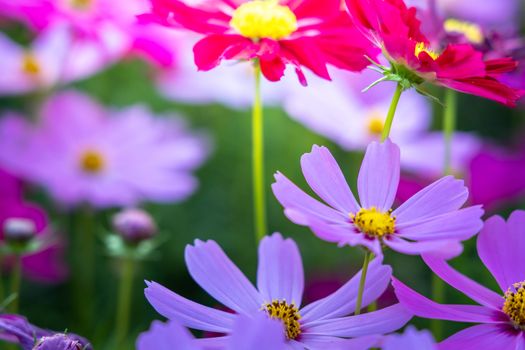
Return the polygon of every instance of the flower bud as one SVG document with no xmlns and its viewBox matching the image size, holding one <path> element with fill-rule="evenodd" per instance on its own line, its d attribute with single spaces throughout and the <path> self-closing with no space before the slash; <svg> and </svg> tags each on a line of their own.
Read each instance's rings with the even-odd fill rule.
<svg viewBox="0 0 525 350">
<path fill-rule="evenodd" d="M 9 218 L 4 222 L 3 229 L 4 236 L 5 240 L 9 243 L 26 243 L 33 239 L 36 234 L 36 228 L 35 224 L 32 220 L 23 218 Z"/>
<path fill-rule="evenodd" d="M 83 350 L 84 348 L 83 344 L 78 340 L 68 336 L 68 335 L 59 333 L 54 335 L 49 336 L 45 336 L 39 339 L 39 340 L 33 348 L 33 350 Z"/>
<path fill-rule="evenodd" d="M 113 218 L 113 226 L 115 231 L 128 243 L 133 244 L 137 244 L 145 240 L 152 238 L 157 232 L 157 227 L 151 216 L 145 211 L 138 209 L 126 209 L 116 214 Z"/>
</svg>

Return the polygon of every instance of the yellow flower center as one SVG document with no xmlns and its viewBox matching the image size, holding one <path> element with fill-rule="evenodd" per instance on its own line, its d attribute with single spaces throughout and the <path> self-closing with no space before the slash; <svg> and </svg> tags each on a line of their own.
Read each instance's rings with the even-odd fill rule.
<svg viewBox="0 0 525 350">
<path fill-rule="evenodd" d="M 369 209 L 361 208 L 357 214 L 350 214 L 350 217 L 357 228 L 366 235 L 372 238 L 383 238 L 394 233 L 395 229 L 395 217 L 391 216 L 392 209 L 385 213 L 377 210 L 374 206 Z"/>
<path fill-rule="evenodd" d="M 297 30 L 297 19 L 295 15 L 288 6 L 279 5 L 277 1 L 273 0 L 254 0 L 241 4 L 234 12 L 230 24 L 232 28 L 245 37 L 255 40 L 263 38 L 269 38 L 277 40 L 288 36 Z"/>
<path fill-rule="evenodd" d="M 427 53 L 433 60 L 436 60 L 440 55 L 440 54 L 428 48 L 425 43 L 420 42 L 416 45 L 415 50 L 415 52 L 414 53 L 416 57 L 420 57 L 418 56 L 423 52 Z"/>
<path fill-rule="evenodd" d="M 453 33 L 460 34 L 464 35 L 467 40 L 472 43 L 477 44 L 482 44 L 484 40 L 484 36 L 481 28 L 479 25 L 469 22 L 462 21 L 455 19 L 447 19 L 444 23 L 444 28 L 447 33 Z"/>
<path fill-rule="evenodd" d="M 92 4 L 92 0 L 70 0 L 70 4 L 73 8 L 78 9 L 82 9 L 80 10 L 86 9 Z"/>
<path fill-rule="evenodd" d="M 285 330 L 287 339 L 291 340 L 296 339 L 301 333 L 300 325 L 299 320 L 302 319 L 298 309 L 293 303 L 289 304 L 285 301 L 274 300 L 270 303 L 263 306 L 263 308 L 268 314 L 270 318 L 277 319 L 281 320 L 285 326 Z"/>
<path fill-rule="evenodd" d="M 83 171 L 87 173 L 93 174 L 100 173 L 104 169 L 105 165 L 105 160 L 101 153 L 92 150 L 88 150 L 82 154 L 80 162 L 80 166 Z"/>
<path fill-rule="evenodd" d="M 512 287 L 508 289 L 504 296 L 505 300 L 503 308 L 503 312 L 507 314 L 517 328 L 525 329 L 525 281 L 522 282 L 515 283 Z"/>
<path fill-rule="evenodd" d="M 41 68 L 39 63 L 36 57 L 31 53 L 25 53 L 22 59 L 22 71 L 27 74 L 31 76 L 35 76 L 39 74 L 41 72 Z"/>
<path fill-rule="evenodd" d="M 378 136 L 376 135 L 381 135 L 384 127 L 384 119 L 381 115 L 381 114 L 377 112 L 372 112 L 368 119 L 368 131 L 371 135 Z"/>
</svg>

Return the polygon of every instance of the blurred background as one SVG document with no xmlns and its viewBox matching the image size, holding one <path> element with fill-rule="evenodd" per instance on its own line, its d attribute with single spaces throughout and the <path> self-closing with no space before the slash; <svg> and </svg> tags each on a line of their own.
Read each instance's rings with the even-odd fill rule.
<svg viewBox="0 0 525 350">
<path fill-rule="evenodd" d="M 192 63 L 192 45 L 198 38 L 181 30 L 137 25 L 134 15 L 147 12 L 147 2 L 133 9 L 123 0 L 101 10 L 89 1 L 71 1 L 67 6 L 58 1 L 42 1 L 42 8 L 32 2 L 1 0 L 0 7 L 0 163 L 2 201 L 8 202 L 9 193 L 23 191 L 16 204 L 35 209 L 12 212 L 14 204 L 0 204 L 0 222 L 15 217 L 47 216 L 38 230 L 54 237 L 42 259 L 24 261 L 19 312 L 40 327 L 79 333 L 91 340 L 97 349 L 111 349 L 120 262 L 105 245 L 108 234 L 115 233 L 111 217 L 124 207 L 140 207 L 152 216 L 158 228 L 154 250 L 138 263 L 134 281 L 128 348 L 132 348 L 137 335 L 148 328 L 152 320 L 161 318 L 143 297 L 144 280 L 156 281 L 188 298 L 211 306 L 219 306 L 193 282 L 184 265 L 184 247 L 197 239 L 215 239 L 250 279 L 254 281 L 257 259 L 252 217 L 250 108 L 253 86 L 249 63 L 226 64 L 211 72 L 197 72 Z M 277 84 L 264 83 L 267 200 L 269 229 L 295 239 L 301 250 L 307 278 L 306 301 L 314 300 L 331 293 L 359 269 L 364 255 L 358 248 L 341 247 L 319 240 L 306 228 L 289 223 L 270 189 L 274 173 L 279 170 L 301 187 L 308 188 L 300 170 L 300 157 L 315 144 L 327 146 L 337 159 L 353 189 L 366 144 L 377 137 L 377 119 L 382 120 L 395 87 L 386 83 L 363 94 L 359 91 L 378 78 L 373 71 L 360 76 L 333 70 L 332 84 L 308 75 L 309 87 L 300 87 L 291 71 Z M 525 104 L 513 110 L 476 97 L 458 95 L 458 132 L 454 139 L 453 173 L 464 178 L 471 190 L 471 203 L 484 204 L 487 217 L 496 214 L 507 216 L 513 209 L 525 207 Z M 392 138 L 401 145 L 403 177 L 398 196 L 401 201 L 441 175 L 444 154 L 441 135 L 443 106 L 415 93 L 405 93 L 394 123 Z M 525 47 L 520 36 L 524 19 L 520 0 L 451 1 L 436 0 L 434 22 L 454 18 L 480 26 L 488 54 L 502 53 L 525 61 Z M 394 267 L 394 275 L 423 294 L 430 295 L 430 272 L 419 258 L 386 252 L 385 261 Z M 486 286 L 497 287 L 477 257 L 474 238 L 466 243 L 464 253 L 451 264 Z M 80 235 L 89 226 L 95 248 L 94 286 L 78 291 L 85 256 Z M 83 302 L 96 321 L 86 326 L 74 311 Z M 88 140 L 109 153 L 89 148 L 75 160 L 76 145 Z M 7 286 L 12 273 L 13 260 L 4 255 L 2 280 Z M 525 87 L 525 71 L 520 70 L 507 79 L 517 87 Z M 447 288 L 447 303 L 469 303 L 461 294 Z M 446 323 L 444 337 L 453 333 L 465 325 Z M 378 303 L 385 306 L 396 301 L 391 290 Z M 119 170 L 101 180 L 93 180 L 113 166 Z M 428 13 L 428 2 L 414 1 L 423 15 Z M 413 320 L 418 327 L 429 327 L 428 320 Z M 436 89 L 431 92 L 442 99 L 443 91 Z M 77 164 L 85 173 L 69 169 Z M 168 168 L 178 173 L 174 176 L 166 174 Z M 459 38 L 462 33 L 446 33 Z"/>
</svg>

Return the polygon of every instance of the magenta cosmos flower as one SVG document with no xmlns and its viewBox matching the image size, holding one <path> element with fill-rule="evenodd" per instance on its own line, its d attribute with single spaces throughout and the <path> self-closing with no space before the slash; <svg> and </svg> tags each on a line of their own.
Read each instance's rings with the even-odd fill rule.
<svg viewBox="0 0 525 350">
<path fill-rule="evenodd" d="M 481 305 L 443 305 L 430 300 L 412 290 L 397 280 L 393 281 L 398 299 L 417 316 L 428 318 L 480 324 L 459 332 L 440 343 L 440 349 L 523 349 L 525 345 L 525 254 L 525 211 L 514 211 L 506 223 L 500 216 L 494 216 L 487 220 L 477 239 L 477 249 L 479 257 L 498 283 L 501 291 L 497 293 L 481 285 L 458 272 L 441 259 L 428 256 L 423 258 L 428 266 L 444 281 Z"/>
<path fill-rule="evenodd" d="M 169 202 L 183 200 L 197 189 L 197 181 L 191 172 L 203 163 L 209 150 L 205 137 L 190 133 L 181 119 L 155 117 L 145 107 L 135 106 L 119 111 L 109 111 L 78 92 L 64 92 L 52 97 L 42 109 L 40 123 L 34 126 L 29 125 L 25 142 L 18 140 L 19 148 L 7 156 L 0 159 L 11 158 L 4 162 L 20 175 L 46 188 L 55 199 L 64 204 L 71 206 L 88 203 L 95 207 L 130 206 L 142 201 Z"/>
<path fill-rule="evenodd" d="M 275 175 L 276 181 L 272 186 L 274 194 L 285 209 L 285 213 L 290 220 L 297 224 L 310 227 L 319 238 L 342 245 L 364 246 L 377 255 L 382 255 L 382 245 L 406 254 L 419 254 L 430 251 L 437 251 L 453 255 L 461 249 L 460 241 L 470 238 L 481 229 L 483 209 L 479 206 L 460 209 L 467 199 L 468 191 L 462 181 L 450 176 L 445 177 L 426 187 L 396 209 L 392 209 L 399 182 L 400 170 L 400 152 L 398 146 L 388 139 L 383 143 L 373 142 L 368 146 L 358 177 L 358 189 L 360 203 L 355 199 L 336 161 L 326 147 L 314 146 L 311 152 L 302 156 L 301 161 L 303 173 L 312 190 L 329 205 L 323 204 L 301 190 L 280 172 Z"/>
<path fill-rule="evenodd" d="M 302 84 L 307 84 L 301 67 L 306 67 L 325 79 L 330 79 L 326 64 L 330 64 L 347 70 L 360 71 L 370 64 L 363 56 L 375 57 L 378 52 L 352 25 L 348 17 L 343 11 L 339 0 L 330 0 L 321 2 L 314 0 L 251 1 L 239 0 L 219 0 L 192 7 L 179 0 L 151 0 L 153 12 L 142 17 L 147 21 L 154 21 L 168 26 L 183 27 L 206 36 L 194 46 L 195 62 L 199 70 L 209 70 L 217 66 L 222 59 L 245 60 L 258 59 L 264 76 L 271 81 L 277 81 L 283 76 L 286 65 L 294 66 Z"/>
<path fill-rule="evenodd" d="M 252 317 L 244 315 L 238 317 L 235 322 L 233 328 L 232 335 L 225 340 L 223 346 L 214 346 L 213 349 L 236 350 L 242 349 L 259 350 L 286 350 L 286 340 L 281 322 L 277 320 L 266 317 L 262 312 Z M 159 321 L 154 321 L 149 331 L 141 334 L 137 340 L 137 350 L 169 350 L 173 349 L 182 350 L 203 350 L 212 348 L 206 346 L 206 341 L 201 341 L 194 338 L 190 331 L 177 322 L 172 320 L 167 323 L 163 323 Z"/>
<path fill-rule="evenodd" d="M 63 281 L 67 276 L 68 271 L 66 266 L 62 260 L 62 245 L 50 232 L 46 213 L 39 207 L 31 203 L 24 202 L 22 191 L 22 183 L 16 178 L 0 169 L 0 242 L 5 245 L 5 228 L 8 221 L 19 220 L 30 223 L 34 228 L 36 235 L 36 239 L 42 241 L 42 246 L 36 251 L 27 254 L 22 257 L 22 265 L 24 276 L 36 281 L 50 283 L 57 283 Z"/>
<path fill-rule="evenodd" d="M 259 260 L 256 289 L 251 283 L 231 261 L 214 241 L 203 242 L 197 239 L 194 246 L 187 246 L 185 253 L 186 262 L 190 273 L 194 280 L 213 297 L 237 313 L 234 314 L 214 309 L 192 302 L 156 283 L 150 281 L 145 291 L 146 298 L 159 313 L 171 320 L 177 321 L 190 328 L 213 332 L 230 334 L 239 315 L 253 316 L 262 312 L 271 317 L 282 321 L 288 349 L 325 349 L 331 346 L 358 346 L 365 349 L 375 344 L 377 339 L 372 336 L 393 331 L 403 326 L 412 317 L 398 304 L 380 310 L 355 316 L 348 316 L 355 309 L 360 273 L 331 295 L 301 308 L 304 280 L 303 267 L 299 251 L 294 241 L 282 238 L 279 233 L 263 238 L 259 246 Z M 386 289 L 391 272 L 391 268 L 382 264 L 380 259 L 376 258 L 370 265 L 363 298 L 363 306 L 367 305 L 378 298 Z M 224 337 L 219 337 L 214 340 L 220 344 Z"/>
</svg>

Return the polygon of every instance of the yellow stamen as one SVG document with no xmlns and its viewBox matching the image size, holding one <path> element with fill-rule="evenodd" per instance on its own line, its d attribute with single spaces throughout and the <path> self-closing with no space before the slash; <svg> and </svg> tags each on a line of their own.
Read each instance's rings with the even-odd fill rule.
<svg viewBox="0 0 525 350">
<path fill-rule="evenodd" d="M 469 22 L 462 21 L 455 19 L 447 19 L 444 23 L 444 28 L 447 33 L 455 33 L 464 35 L 466 39 L 470 42 L 474 44 L 482 44 L 484 41 L 484 36 L 481 28 L 479 25 Z"/>
<path fill-rule="evenodd" d="M 245 37 L 255 40 L 265 38 L 269 38 L 277 40 L 288 36 L 297 30 L 297 19 L 295 15 L 288 6 L 279 5 L 277 1 L 271 0 L 253 0 L 242 4 L 234 11 L 230 23 L 231 27 Z"/>
<path fill-rule="evenodd" d="M 105 160 L 101 153 L 92 150 L 88 150 L 81 155 L 80 164 L 81 169 L 87 173 L 93 174 L 100 173 L 104 169 L 105 165 Z"/>
<path fill-rule="evenodd" d="M 34 54 L 30 53 L 25 53 L 22 59 L 22 71 L 28 75 L 32 76 L 36 76 L 37 75 L 41 72 L 41 68 L 39 63 L 37 59 Z"/>
<path fill-rule="evenodd" d="M 293 303 L 289 304 L 283 300 L 275 300 L 270 303 L 263 306 L 263 308 L 268 314 L 271 318 L 278 319 L 282 321 L 285 327 L 286 337 L 291 340 L 296 339 L 301 333 L 300 325 L 299 320 L 302 319 L 298 309 Z"/>
<path fill-rule="evenodd" d="M 385 213 L 377 210 L 374 206 L 368 209 L 361 208 L 357 214 L 350 214 L 350 217 L 357 228 L 366 235 L 372 238 L 383 238 L 394 233 L 395 231 L 395 217 L 391 217 L 391 210 Z"/>
<path fill-rule="evenodd" d="M 378 112 L 372 112 L 369 117 L 368 120 L 368 132 L 372 135 L 376 136 L 381 135 L 384 127 L 384 120 L 385 118 Z"/>
<path fill-rule="evenodd" d="M 440 55 L 440 54 L 428 48 L 425 43 L 421 42 L 420 42 L 416 45 L 415 50 L 415 52 L 414 53 L 416 57 L 420 57 L 418 56 L 423 52 L 427 53 L 433 60 L 436 60 Z"/>
<path fill-rule="evenodd" d="M 80 9 L 84 9 L 88 8 L 91 4 L 93 0 L 70 0 L 70 3 L 73 8 Z"/>
<path fill-rule="evenodd" d="M 504 305 L 502 311 L 509 316 L 513 323 L 516 328 L 525 329 L 525 281 L 522 282 L 516 283 L 512 286 L 513 287 L 508 289 L 504 296 L 505 300 Z"/>
</svg>

